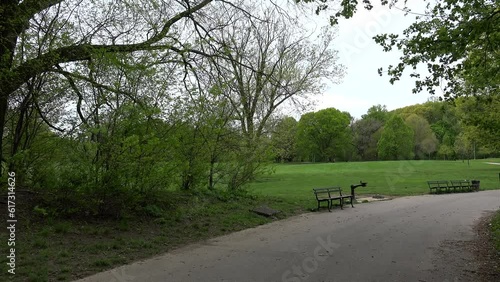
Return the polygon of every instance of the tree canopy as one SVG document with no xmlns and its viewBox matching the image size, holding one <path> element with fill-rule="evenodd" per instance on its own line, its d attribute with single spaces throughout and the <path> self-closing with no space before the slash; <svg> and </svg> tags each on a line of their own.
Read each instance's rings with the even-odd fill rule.
<svg viewBox="0 0 500 282">
<path fill-rule="evenodd" d="M 336 161 L 337 158 L 345 159 L 345 147 L 350 145 L 350 134 L 349 127 L 351 119 L 350 114 L 338 110 L 334 108 L 329 108 L 322 110 L 304 114 L 299 121 L 297 127 L 297 145 L 301 151 L 304 159 L 323 161 Z"/>
<path fill-rule="evenodd" d="M 414 93 L 424 90 L 434 94 L 437 87 L 442 87 L 445 97 L 452 98 L 462 95 L 477 94 L 485 95 L 499 92 L 500 77 L 500 2 L 493 0 L 441 0 L 437 1 L 423 0 L 427 3 L 425 11 L 414 11 L 406 6 L 408 0 L 362 0 L 362 6 L 366 9 L 371 10 L 375 2 L 402 10 L 406 14 L 416 15 L 417 19 L 414 23 L 405 29 L 402 35 L 392 34 L 379 34 L 374 37 L 375 41 L 386 51 L 396 49 L 402 52 L 399 63 L 388 66 L 385 72 L 383 67 L 379 69 L 379 74 L 388 73 L 391 84 L 400 79 L 406 69 L 414 72 L 410 75 L 415 79 Z M 341 1 L 340 7 L 337 7 L 334 1 L 320 0 L 295 0 L 299 2 L 313 2 L 317 4 L 317 13 L 327 10 L 333 6 L 337 11 L 331 15 L 331 24 L 337 24 L 339 18 L 351 18 L 360 7 L 360 1 L 352 0 Z M 429 74 L 425 76 L 415 71 L 420 64 L 426 67 Z"/>
<path fill-rule="evenodd" d="M 378 154 L 381 159 L 390 160 L 394 160 L 409 159 L 413 158 L 414 134 L 411 128 L 407 125 L 401 117 L 397 115 L 393 115 L 387 122 L 385 125 L 378 143 Z"/>
</svg>

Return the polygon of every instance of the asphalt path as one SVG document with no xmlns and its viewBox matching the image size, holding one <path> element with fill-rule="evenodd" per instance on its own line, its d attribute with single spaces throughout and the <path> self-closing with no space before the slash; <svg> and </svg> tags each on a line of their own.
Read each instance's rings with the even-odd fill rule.
<svg viewBox="0 0 500 282">
<path fill-rule="evenodd" d="M 344 210 L 323 211 L 305 214 L 184 247 L 154 258 L 124 266 L 83 279 L 78 281 L 101 281 L 106 282 L 121 281 L 204 281 L 280 281 L 289 282 L 312 281 L 461 281 L 477 281 L 475 260 L 467 245 L 475 236 L 473 226 L 486 212 L 500 209 L 500 190 L 478 192 L 404 197 L 386 201 L 359 204 L 352 208 L 348 205 Z"/>
</svg>

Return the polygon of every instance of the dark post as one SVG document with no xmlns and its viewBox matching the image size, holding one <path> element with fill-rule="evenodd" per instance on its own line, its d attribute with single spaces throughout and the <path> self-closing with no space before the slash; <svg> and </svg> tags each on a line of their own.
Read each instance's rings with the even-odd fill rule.
<svg viewBox="0 0 500 282">
<path fill-rule="evenodd" d="M 360 181 L 360 184 L 352 185 L 351 186 L 351 190 L 352 200 L 354 201 L 356 199 L 355 194 L 355 189 L 358 187 L 366 187 L 367 183 L 365 182 Z"/>
</svg>

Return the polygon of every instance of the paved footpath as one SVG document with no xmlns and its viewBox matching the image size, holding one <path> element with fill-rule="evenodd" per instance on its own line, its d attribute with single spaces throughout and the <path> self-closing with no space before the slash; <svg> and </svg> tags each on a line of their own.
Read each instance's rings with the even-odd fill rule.
<svg viewBox="0 0 500 282">
<path fill-rule="evenodd" d="M 121 267 L 80 280 L 80 282 L 95 281 L 109 282 L 136 281 L 171 281 L 175 282 L 190 281 L 210 282 L 215 281 L 282 281 L 289 282 L 312 281 L 447 281 L 478 281 L 475 272 L 477 268 L 471 253 L 467 249 L 467 243 L 474 238 L 473 226 L 486 212 L 500 209 L 500 190 L 471 193 L 415 196 L 357 205 L 353 208 L 335 209 L 330 213 L 326 211 L 306 214 L 220 237 L 201 243 L 187 246 L 154 258 Z"/>
</svg>

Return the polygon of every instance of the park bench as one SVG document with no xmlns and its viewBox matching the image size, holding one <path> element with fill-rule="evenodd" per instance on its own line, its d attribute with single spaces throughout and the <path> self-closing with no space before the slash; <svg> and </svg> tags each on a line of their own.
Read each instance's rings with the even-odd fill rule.
<svg viewBox="0 0 500 282">
<path fill-rule="evenodd" d="M 441 190 L 449 191 L 450 188 L 448 184 L 448 181 L 444 180 L 441 180 L 437 181 L 426 181 L 429 187 L 431 195 L 434 189 L 435 191 L 435 193 L 441 193 Z"/>
<path fill-rule="evenodd" d="M 449 181 L 441 180 L 439 181 L 427 181 L 431 195 L 434 189 L 436 193 L 440 193 L 442 189 L 450 193 L 453 189 L 453 192 L 462 191 L 468 192 L 475 191 L 479 191 L 480 181 L 478 180 L 453 180 Z"/>
<path fill-rule="evenodd" d="M 328 210 L 331 211 L 331 207 L 333 206 L 333 201 L 335 200 L 339 200 L 340 205 L 341 209 L 343 209 L 344 199 L 349 198 L 350 200 L 351 206 L 354 207 L 353 204 L 353 199 L 352 195 L 342 195 L 342 191 L 340 187 L 329 187 L 327 188 L 314 188 L 313 190 L 316 197 L 316 199 L 318 203 L 318 209 L 319 211 L 321 201 L 322 202 L 327 202 L 328 206 Z"/>
<path fill-rule="evenodd" d="M 471 182 L 468 180 L 451 180 L 450 183 L 450 189 L 451 187 L 454 191 L 455 192 L 456 190 L 465 191 L 471 191 Z"/>
</svg>

